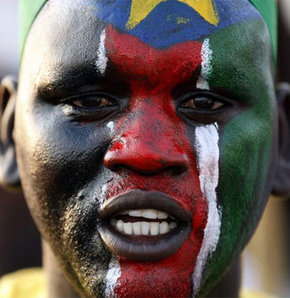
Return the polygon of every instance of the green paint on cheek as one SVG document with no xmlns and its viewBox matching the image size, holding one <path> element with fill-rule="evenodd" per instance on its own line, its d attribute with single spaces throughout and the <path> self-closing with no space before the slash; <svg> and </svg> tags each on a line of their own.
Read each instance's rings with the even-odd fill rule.
<svg viewBox="0 0 290 298">
<path fill-rule="evenodd" d="M 210 36 L 210 42 L 213 53 L 213 58 L 212 62 L 213 72 L 209 82 L 210 86 L 226 88 L 229 92 L 236 95 L 238 104 L 242 102 L 247 105 L 246 111 L 242 112 L 234 118 L 224 127 L 220 141 L 220 173 L 218 189 L 218 201 L 222 211 L 222 224 L 220 240 L 217 249 L 208 263 L 205 273 L 202 294 L 215 282 L 240 252 L 251 236 L 256 227 L 268 198 L 269 190 L 269 166 L 271 158 L 273 131 L 273 124 L 276 120 L 276 107 L 271 66 L 271 49 L 263 29 L 264 25 L 260 23 L 249 23 L 238 26 L 233 26 L 216 35 Z M 259 51 L 255 51 L 257 44 L 261 47 Z M 239 34 L 242 30 L 244 34 Z M 266 39 L 261 39 L 262 35 Z"/>
</svg>

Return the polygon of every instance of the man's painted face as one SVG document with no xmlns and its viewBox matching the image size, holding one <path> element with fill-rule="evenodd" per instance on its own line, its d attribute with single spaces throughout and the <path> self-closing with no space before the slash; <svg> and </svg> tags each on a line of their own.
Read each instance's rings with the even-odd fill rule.
<svg viewBox="0 0 290 298">
<path fill-rule="evenodd" d="M 271 48 L 266 26 L 259 14 L 247 0 L 206 2 L 202 5 L 190 0 L 154 1 L 143 6 L 141 1 L 108 1 L 103 3 L 92 1 L 66 1 L 50 0 L 34 24 L 27 42 L 21 69 L 16 116 L 15 139 L 23 188 L 32 213 L 44 239 L 48 242 L 68 276 L 80 293 L 92 295 L 143 297 L 185 297 L 209 291 L 243 247 L 252 234 L 269 194 L 270 166 L 275 156 L 276 112 L 271 61 Z"/>
</svg>

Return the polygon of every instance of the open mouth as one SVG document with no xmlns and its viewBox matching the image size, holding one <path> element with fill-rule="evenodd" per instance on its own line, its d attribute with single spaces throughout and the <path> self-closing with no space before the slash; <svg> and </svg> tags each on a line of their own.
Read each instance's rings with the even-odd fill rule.
<svg viewBox="0 0 290 298">
<path fill-rule="evenodd" d="M 102 207 L 100 216 L 101 222 L 98 229 L 103 240 L 107 247 L 118 256 L 131 260 L 144 261 L 154 261 L 164 259 L 173 254 L 178 250 L 189 236 L 192 226 L 192 214 L 179 206 L 176 201 L 163 193 L 157 192 L 150 192 L 138 190 L 134 190 L 125 194 L 109 199 Z"/>
<path fill-rule="evenodd" d="M 141 235 L 145 236 L 149 235 L 154 236 L 165 234 L 177 227 L 177 220 L 172 217 L 170 217 L 168 213 L 159 210 L 153 209 L 139 209 L 137 210 L 128 210 L 123 212 L 110 221 L 111 224 L 117 231 L 126 235 L 134 235 L 138 236 Z"/>
</svg>

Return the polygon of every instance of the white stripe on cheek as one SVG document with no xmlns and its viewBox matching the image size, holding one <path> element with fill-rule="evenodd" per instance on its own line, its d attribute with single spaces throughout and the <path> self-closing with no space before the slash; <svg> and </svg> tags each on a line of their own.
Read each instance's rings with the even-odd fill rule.
<svg viewBox="0 0 290 298">
<path fill-rule="evenodd" d="M 101 32 L 100 41 L 97 56 L 96 66 L 102 75 L 103 73 L 104 75 L 107 65 L 108 59 L 106 55 L 105 45 L 106 33 L 105 29 Z"/>
<path fill-rule="evenodd" d="M 220 236 L 221 216 L 221 212 L 219 212 L 216 199 L 216 188 L 218 184 L 219 172 L 219 152 L 218 143 L 219 137 L 217 124 L 200 126 L 195 129 L 195 141 L 197 161 L 199 172 L 199 177 L 201 189 L 204 199 L 206 199 L 208 204 L 208 208 L 207 223 L 204 232 L 203 241 L 197 258 L 193 275 L 193 289 L 195 295 L 199 289 L 203 274 L 204 267 L 210 255 L 216 248 Z M 201 56 L 202 60 L 201 67 L 201 72 L 198 79 L 196 87 L 200 89 L 209 90 L 209 85 L 207 80 L 212 71 L 211 61 L 213 52 L 210 48 L 209 38 L 206 38 L 203 43 L 201 51 Z"/>
<path fill-rule="evenodd" d="M 109 264 L 109 268 L 105 279 L 105 297 L 116 297 L 114 290 L 118 279 L 121 275 L 121 270 L 119 262 L 117 260 L 113 254 L 112 256 Z"/>
<path fill-rule="evenodd" d="M 216 188 L 218 184 L 219 174 L 219 153 L 218 140 L 219 142 L 218 127 L 217 123 L 203 126 L 197 127 L 195 131 L 195 146 L 201 191 L 202 191 L 204 199 L 206 199 L 208 204 L 208 210 L 207 223 L 204 232 L 203 240 L 200 251 L 197 257 L 196 263 L 193 275 L 193 282 L 194 294 L 196 294 L 200 286 L 204 267 L 210 255 L 216 248 L 220 236 L 221 218 L 221 213 L 218 209 L 216 195 Z"/>
</svg>

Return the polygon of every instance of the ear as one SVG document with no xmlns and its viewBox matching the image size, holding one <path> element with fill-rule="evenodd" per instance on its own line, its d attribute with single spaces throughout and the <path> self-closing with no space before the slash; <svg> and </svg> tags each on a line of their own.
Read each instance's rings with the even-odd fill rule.
<svg viewBox="0 0 290 298">
<path fill-rule="evenodd" d="M 276 92 L 279 111 L 279 158 L 272 190 L 272 193 L 279 196 L 284 197 L 290 198 L 290 85 L 287 83 L 280 83 L 277 85 Z"/>
<path fill-rule="evenodd" d="M 16 159 L 15 147 L 13 137 L 14 121 L 15 109 L 15 105 L 17 89 L 17 84 L 16 80 L 12 77 L 5 77 L 2 81 L 0 85 L 0 184 L 5 188 L 9 190 L 17 190 L 21 188 L 20 181 Z"/>
</svg>

